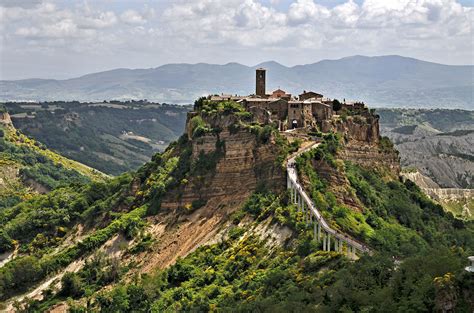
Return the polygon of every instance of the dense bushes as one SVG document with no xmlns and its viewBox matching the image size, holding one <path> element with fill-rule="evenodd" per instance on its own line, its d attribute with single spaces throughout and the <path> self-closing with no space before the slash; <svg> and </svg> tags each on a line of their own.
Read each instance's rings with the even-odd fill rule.
<svg viewBox="0 0 474 313">
<path fill-rule="evenodd" d="M 0 138 L 0 155 L 2 159 L 15 161 L 25 166 L 21 169 L 20 173 L 24 180 L 32 179 L 34 181 L 40 184 L 49 190 L 72 184 L 84 184 L 90 181 L 89 178 L 72 169 L 65 168 L 62 164 L 53 162 L 54 161 L 37 152 L 26 145 L 16 145 L 10 142 L 5 138 Z"/>
<path fill-rule="evenodd" d="M 220 113 L 225 115 L 234 114 L 241 114 L 241 116 L 248 117 L 248 113 L 245 109 L 241 104 L 231 100 L 227 101 L 223 101 L 219 102 L 204 100 L 201 99 L 197 101 L 198 105 L 194 108 L 207 115 L 212 115 Z"/>
<path fill-rule="evenodd" d="M 351 163 L 344 164 L 340 161 L 336 161 L 335 154 L 339 148 L 339 139 L 334 135 L 325 135 L 323 143 L 317 148 L 309 151 L 297 158 L 297 168 L 300 176 L 308 182 L 306 186 L 312 199 L 317 207 L 322 210 L 322 214 L 332 223 L 332 227 L 348 233 L 365 241 L 378 250 L 385 251 L 399 257 L 411 255 L 418 251 L 424 251 L 434 246 L 441 245 L 462 245 L 474 248 L 474 239 L 472 226 L 469 230 L 457 225 L 461 222 L 454 219 L 452 215 L 444 212 L 443 208 L 429 199 L 410 181 L 402 182 L 384 179 L 382 174 L 373 169 L 366 169 Z M 360 212 L 347 208 L 342 203 L 338 203 L 334 194 L 341 186 L 329 186 L 329 182 L 322 178 L 315 167 L 316 161 L 337 166 L 338 175 L 347 177 L 351 186 L 343 186 L 346 190 L 344 194 L 338 197 L 350 197 L 356 202 L 366 207 Z"/>
<path fill-rule="evenodd" d="M 180 259 L 170 268 L 146 276 L 127 284 L 121 284 L 110 291 L 104 291 L 92 296 L 93 309 L 110 312 L 112 307 L 114 311 L 178 311 L 287 312 L 379 312 L 379 308 L 391 312 L 419 312 L 432 312 L 449 301 L 460 312 L 469 311 L 472 292 L 468 288 L 473 279 L 463 274 L 462 255 L 449 249 L 432 250 L 406 258 L 402 263 L 397 265 L 391 256 L 382 254 L 362 257 L 358 262 L 349 262 L 334 252 L 314 252 L 314 247 L 299 245 L 297 249 L 274 248 L 270 249 L 256 237 L 245 235 L 231 238 L 223 242 L 199 248 L 185 259 Z M 452 297 L 447 296 L 443 289 L 447 283 Z M 438 283 L 442 278 L 444 286 Z"/>
<path fill-rule="evenodd" d="M 449 245 L 463 245 L 474 250 L 474 242 L 473 229 L 457 229 L 457 221 L 450 213 L 446 213 L 441 206 L 428 199 L 415 184 L 409 181 L 404 183 L 396 181 L 385 182 L 376 171 L 362 168 L 348 163 L 346 167 L 347 176 L 357 195 L 368 209 L 364 213 L 367 223 L 376 230 L 369 239 L 372 245 L 378 249 L 391 252 L 397 255 L 409 255 L 417 251 L 426 250 L 428 246 Z"/>
<path fill-rule="evenodd" d="M 137 224 L 146 213 L 146 207 L 140 207 L 128 213 L 125 213 L 105 227 L 96 231 L 81 241 L 54 255 L 45 255 L 41 258 L 29 256 L 19 257 L 0 268 L 0 299 L 5 299 L 19 292 L 24 291 L 27 287 L 43 278 L 47 275 L 60 269 L 66 266 L 78 258 L 85 256 L 93 251 L 106 242 L 113 235 L 117 233 L 126 231 L 130 224 Z"/>
<path fill-rule="evenodd" d="M 192 134 L 192 138 L 197 138 L 202 136 L 208 133 L 212 132 L 212 128 L 207 124 L 204 121 L 201 116 L 197 115 L 199 116 L 195 116 L 189 121 L 190 125 Z"/>
</svg>

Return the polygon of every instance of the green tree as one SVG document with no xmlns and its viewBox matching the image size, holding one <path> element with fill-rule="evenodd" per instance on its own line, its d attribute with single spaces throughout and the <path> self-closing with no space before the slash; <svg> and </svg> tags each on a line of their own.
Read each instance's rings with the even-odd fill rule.
<svg viewBox="0 0 474 313">
<path fill-rule="evenodd" d="M 341 110 L 342 106 L 342 105 L 339 100 L 335 99 L 334 99 L 332 103 L 333 107 L 333 110 L 337 112 L 337 111 Z"/>
<path fill-rule="evenodd" d="M 65 273 L 61 281 L 62 285 L 61 289 L 60 294 L 67 297 L 70 296 L 74 298 L 81 297 L 84 293 L 84 288 L 82 280 L 78 274 L 76 273 L 68 272 L 66 273 Z"/>
</svg>

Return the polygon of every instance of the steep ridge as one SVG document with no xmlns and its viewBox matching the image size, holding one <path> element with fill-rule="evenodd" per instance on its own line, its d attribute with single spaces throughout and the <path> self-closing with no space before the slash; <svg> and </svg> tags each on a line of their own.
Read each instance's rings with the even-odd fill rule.
<svg viewBox="0 0 474 313">
<path fill-rule="evenodd" d="M 0 112 L 0 209 L 5 207 L 14 205 L 22 200 L 28 199 L 34 193 L 46 193 L 56 188 L 70 184 L 77 183 L 82 184 L 92 180 L 102 180 L 106 177 L 102 173 L 80 163 L 68 159 L 48 149 L 40 143 L 24 135 L 13 126 L 10 116 L 7 112 Z"/>
<path fill-rule="evenodd" d="M 281 191 L 284 184 L 285 174 L 281 166 L 275 162 L 275 155 L 280 154 L 280 149 L 272 142 L 265 144 L 259 143 L 257 136 L 244 129 L 231 130 L 232 126 L 239 123 L 239 119 L 232 116 L 219 116 L 203 117 L 203 122 L 220 131 L 216 134 L 208 133 L 193 138 L 193 130 L 192 120 L 196 116 L 190 113 L 186 127 L 187 136 L 192 145 L 191 159 L 200 160 L 204 163 L 208 161 L 210 171 L 196 178 L 192 177 L 176 194 L 170 193 L 163 199 L 162 208 L 167 209 L 182 207 L 197 202 L 207 203 L 207 201 L 212 201 L 214 207 L 219 207 L 223 203 L 235 202 L 239 203 L 246 199 L 259 185 L 264 185 L 276 192 Z M 232 194 L 232 202 L 225 198 Z M 269 141 L 274 140 L 269 137 Z"/>
</svg>

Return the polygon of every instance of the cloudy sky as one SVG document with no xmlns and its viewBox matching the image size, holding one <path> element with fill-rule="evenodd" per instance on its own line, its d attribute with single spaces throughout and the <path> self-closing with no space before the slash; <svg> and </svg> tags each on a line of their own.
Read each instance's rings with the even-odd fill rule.
<svg viewBox="0 0 474 313">
<path fill-rule="evenodd" d="M 398 54 L 446 64 L 474 64 L 473 37 L 474 0 L 262 0 L 96 0 L 0 0 L 0 79 L 45 78 L 68 78 L 99 71 L 122 67 L 131 68 L 149 68 L 168 63 L 220 63 L 237 62 L 251 66 L 271 59 L 286 65 L 311 63 L 324 59 L 333 59 L 353 55 L 377 55 Z"/>
</svg>

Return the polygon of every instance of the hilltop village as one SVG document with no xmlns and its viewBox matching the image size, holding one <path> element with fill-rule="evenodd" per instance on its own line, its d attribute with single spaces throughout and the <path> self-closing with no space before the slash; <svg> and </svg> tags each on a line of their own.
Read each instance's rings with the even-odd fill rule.
<svg viewBox="0 0 474 313">
<path fill-rule="evenodd" d="M 279 88 L 268 94 L 266 92 L 266 70 L 259 67 L 256 71 L 256 85 L 255 94 L 244 96 L 220 94 L 222 95 L 211 95 L 206 99 L 212 102 L 218 102 L 231 100 L 242 104 L 248 111 L 252 113 L 255 119 L 262 123 L 266 124 L 272 122 L 277 122 L 279 130 L 284 131 L 290 129 L 312 127 L 317 126 L 324 131 L 328 130 L 328 121 L 332 120 L 333 116 L 338 115 L 344 112 L 349 112 L 353 115 L 369 117 L 371 115 L 368 109 L 363 102 L 351 102 L 344 100 L 341 102 L 336 99 L 330 99 L 316 92 L 305 90 L 297 96 L 292 95 Z"/>
</svg>

